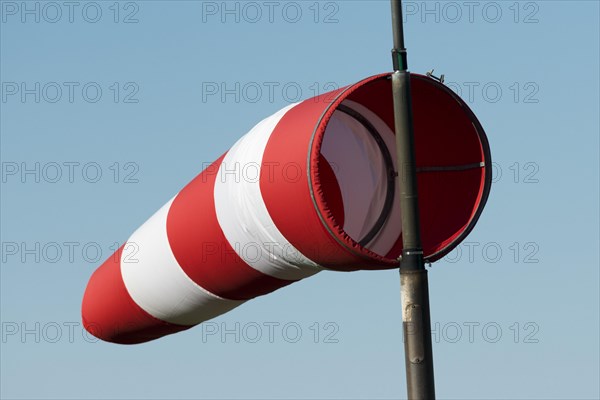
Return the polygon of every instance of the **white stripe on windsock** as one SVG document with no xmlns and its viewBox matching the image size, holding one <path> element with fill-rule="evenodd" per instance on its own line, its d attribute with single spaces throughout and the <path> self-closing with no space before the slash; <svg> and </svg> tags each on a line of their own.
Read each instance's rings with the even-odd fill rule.
<svg viewBox="0 0 600 400">
<path fill-rule="evenodd" d="M 123 251 L 121 261 L 121 272 L 124 283 L 130 296 L 138 306 L 154 317 L 170 323 L 182 325 L 194 325 L 215 317 L 224 313 L 240 305 L 244 302 L 224 299 L 207 291 L 191 280 L 180 267 L 172 252 L 168 239 L 166 226 L 168 214 L 173 198 L 132 234 L 125 246 L 137 250 L 133 253 Z"/>
<path fill-rule="evenodd" d="M 259 123 L 236 143 L 225 156 L 217 174 L 214 191 L 215 206 L 218 222 L 229 244 L 244 261 L 253 268 L 267 275 L 283 280 L 298 280 L 313 275 L 323 269 L 298 251 L 283 235 L 276 227 L 267 209 L 261 193 L 260 180 L 263 155 L 271 134 L 284 115 L 297 104 L 291 104 Z M 284 166 L 277 166 L 276 171 L 280 172 Z M 290 213 L 294 206 L 290 204 Z"/>
</svg>

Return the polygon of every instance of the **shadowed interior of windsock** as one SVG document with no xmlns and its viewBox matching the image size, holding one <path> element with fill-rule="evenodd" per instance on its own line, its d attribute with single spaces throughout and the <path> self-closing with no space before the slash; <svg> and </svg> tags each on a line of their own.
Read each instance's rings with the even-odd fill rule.
<svg viewBox="0 0 600 400">
<path fill-rule="evenodd" d="M 396 170 L 395 139 L 393 132 L 379 116 L 357 102 L 345 100 L 338 106 L 328 122 L 323 138 L 320 157 L 326 163 L 320 163 L 321 186 L 325 200 L 336 224 L 340 226 L 347 235 L 363 247 L 385 258 L 395 245 L 401 233 L 400 209 L 397 201 L 399 189 L 394 175 Z"/>
</svg>

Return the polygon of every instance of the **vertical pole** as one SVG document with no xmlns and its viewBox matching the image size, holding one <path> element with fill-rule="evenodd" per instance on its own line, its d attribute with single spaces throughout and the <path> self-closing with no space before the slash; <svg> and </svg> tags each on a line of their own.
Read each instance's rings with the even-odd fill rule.
<svg viewBox="0 0 600 400">
<path fill-rule="evenodd" d="M 392 51 L 394 71 L 392 75 L 392 84 L 397 153 L 401 193 L 400 197 L 402 224 L 403 250 L 400 265 L 400 273 L 407 390 L 408 398 L 412 400 L 435 399 L 430 316 L 427 272 L 425 268 L 421 243 L 417 189 L 410 83 L 404 39 L 401 0 L 391 0 L 394 47 Z"/>
</svg>

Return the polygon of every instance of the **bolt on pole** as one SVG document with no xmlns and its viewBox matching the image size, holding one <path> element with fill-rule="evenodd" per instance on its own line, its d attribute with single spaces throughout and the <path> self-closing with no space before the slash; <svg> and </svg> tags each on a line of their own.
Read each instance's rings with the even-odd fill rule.
<svg viewBox="0 0 600 400">
<path fill-rule="evenodd" d="M 392 75 L 392 86 L 399 182 L 401 190 L 400 199 L 402 223 L 403 249 L 400 265 L 400 273 L 403 327 L 407 389 L 408 398 L 412 400 L 435 399 L 432 346 L 427 271 L 425 267 L 420 235 L 420 231 L 413 127 L 410 82 L 404 38 L 401 0 L 391 0 L 394 47 L 392 51 L 394 71 Z"/>
</svg>

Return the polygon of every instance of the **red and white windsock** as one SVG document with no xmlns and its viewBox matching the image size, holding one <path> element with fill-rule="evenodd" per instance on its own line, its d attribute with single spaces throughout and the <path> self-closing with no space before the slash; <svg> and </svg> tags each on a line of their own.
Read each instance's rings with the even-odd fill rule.
<svg viewBox="0 0 600 400">
<path fill-rule="evenodd" d="M 106 341 L 128 344 L 144 342 L 186 329 L 224 313 L 255 297 L 266 294 L 323 270 L 349 271 L 397 268 L 402 246 L 399 198 L 402 182 L 402 168 L 396 165 L 394 126 L 390 74 L 383 74 L 368 78 L 357 83 L 286 107 L 257 124 L 228 151 L 200 174 L 139 228 L 120 249 L 95 271 L 89 282 L 83 299 L 82 312 L 84 325 L 89 332 Z M 465 238 L 476 222 L 486 201 L 491 183 L 491 162 L 488 143 L 481 125 L 466 104 L 448 88 L 434 79 L 412 74 L 411 81 L 421 232 L 425 259 L 431 262 L 441 258 Z"/>
</svg>

